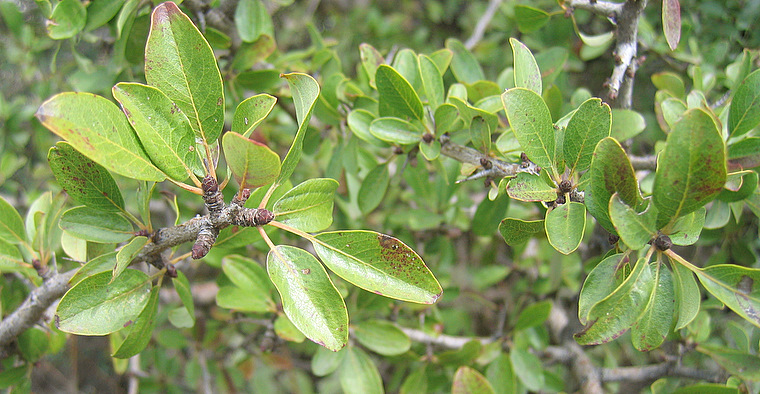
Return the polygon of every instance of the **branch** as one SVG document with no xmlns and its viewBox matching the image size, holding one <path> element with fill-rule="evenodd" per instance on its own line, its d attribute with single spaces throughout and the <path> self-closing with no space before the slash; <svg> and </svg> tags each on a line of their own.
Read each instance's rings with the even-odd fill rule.
<svg viewBox="0 0 760 394">
<path fill-rule="evenodd" d="M 22 333 L 38 322 L 47 308 L 64 294 L 68 289 L 68 282 L 77 270 L 72 270 L 64 273 L 59 273 L 52 276 L 31 292 L 21 306 L 8 316 L 0 321 L 0 348 L 5 348 Z"/>
<path fill-rule="evenodd" d="M 577 0 L 565 0 L 562 6 L 566 9 L 582 9 L 604 17 L 609 17 L 614 15 L 618 15 L 622 12 L 623 4 L 621 3 L 615 3 L 607 1 Z"/>
<path fill-rule="evenodd" d="M 483 37 L 486 28 L 494 16 L 502 2 L 502 0 L 490 0 L 488 6 L 486 10 L 478 21 L 471 35 L 467 40 L 464 45 L 469 50 L 473 48 Z"/>
<path fill-rule="evenodd" d="M 500 160 L 486 155 L 475 149 L 458 144 L 450 140 L 449 135 L 445 134 L 440 137 L 442 154 L 463 163 L 467 163 L 481 167 L 482 170 L 464 180 L 470 180 L 480 178 L 489 177 L 493 179 L 498 179 L 508 177 L 513 177 L 521 172 L 525 172 L 537 175 L 540 171 L 540 167 L 528 160 L 526 155 L 522 155 L 522 163 L 512 163 Z"/>
<path fill-rule="evenodd" d="M 677 377 L 720 383 L 725 381 L 725 377 L 722 372 L 701 370 L 679 366 L 675 360 L 662 363 L 653 365 L 636 367 L 605 368 L 601 370 L 601 379 L 605 382 L 635 381 L 640 382 L 649 381 L 653 381 L 666 376 Z"/>
<path fill-rule="evenodd" d="M 442 334 L 437 336 L 433 336 L 423 331 L 411 328 L 399 327 L 402 331 L 408 335 L 411 340 L 425 344 L 430 344 L 439 346 L 450 349 L 460 349 L 467 343 L 474 340 L 480 341 L 483 345 L 488 344 L 494 341 L 492 338 L 478 337 L 465 337 L 453 336 Z"/>
<path fill-rule="evenodd" d="M 635 170 L 656 170 L 657 158 L 655 155 L 649 156 L 635 156 L 629 155 L 629 159 L 632 165 Z"/>
</svg>

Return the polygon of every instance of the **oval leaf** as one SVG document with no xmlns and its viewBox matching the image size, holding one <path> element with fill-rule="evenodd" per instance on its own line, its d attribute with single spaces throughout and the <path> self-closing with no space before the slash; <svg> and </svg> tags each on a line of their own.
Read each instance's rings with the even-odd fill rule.
<svg viewBox="0 0 760 394">
<path fill-rule="evenodd" d="M 610 218 L 620 237 L 627 246 L 635 251 L 643 248 L 657 235 L 656 218 L 657 213 L 650 201 L 646 211 L 639 213 L 622 201 L 616 192 L 611 198 L 609 204 L 609 210 Z"/>
<path fill-rule="evenodd" d="M 145 349 L 150 341 L 156 322 L 156 316 L 158 308 L 159 291 L 161 287 L 157 286 L 152 289 L 148 302 L 134 321 L 125 329 L 126 333 L 125 339 L 116 351 L 112 355 L 112 357 L 126 359 L 138 354 Z"/>
<path fill-rule="evenodd" d="M 35 115 L 43 125 L 65 140 L 75 149 L 95 162 L 116 173 L 134 179 L 159 182 L 167 177 L 152 164 L 124 115 L 115 104 L 104 98 L 93 94 L 68 92 L 56 95 L 42 104 Z"/>
<path fill-rule="evenodd" d="M 523 172 L 519 172 L 514 178 L 510 179 L 507 185 L 507 192 L 510 197 L 522 201 L 553 201 L 557 199 L 557 186 L 552 186 L 547 184 L 543 177 Z"/>
<path fill-rule="evenodd" d="M 581 203 L 573 202 L 560 205 L 547 213 L 545 223 L 545 228 L 549 242 L 556 250 L 566 255 L 571 253 L 577 249 L 583 237 L 585 231 L 586 217 L 586 207 Z"/>
<path fill-rule="evenodd" d="M 731 136 L 739 136 L 744 134 L 756 127 L 760 122 L 760 70 L 756 70 L 746 77 L 736 90 L 732 99 L 729 111 L 728 125 Z"/>
<path fill-rule="evenodd" d="M 280 172 L 280 158 L 276 153 L 266 146 L 258 142 L 249 139 L 235 132 L 226 132 L 222 138 L 222 142 L 228 166 L 238 182 L 241 189 L 254 189 L 270 183 L 276 179 Z"/>
<path fill-rule="evenodd" d="M 674 314 L 675 299 L 673 279 L 670 271 L 663 263 L 654 263 L 649 266 L 654 274 L 654 286 L 647 305 L 643 314 L 632 327 L 632 342 L 634 347 L 640 351 L 648 351 L 658 347 L 663 343 L 668 333 L 673 322 Z"/>
<path fill-rule="evenodd" d="M 680 40 L 681 32 L 681 25 L 680 4 L 679 0 L 664 0 L 662 6 L 662 16 L 663 32 L 669 47 L 670 47 L 671 51 L 675 51 Z"/>
<path fill-rule="evenodd" d="M 520 219 L 506 218 L 501 221 L 499 227 L 499 231 L 508 245 L 513 246 L 519 245 L 527 241 L 536 234 L 544 230 L 544 225 L 543 220 L 531 221 L 524 221 Z"/>
<path fill-rule="evenodd" d="M 125 241 L 129 239 L 133 236 L 133 228 L 131 223 L 127 219 L 116 213 L 100 211 L 87 207 L 82 206 L 70 209 L 63 213 L 59 223 L 60 228 L 79 238 L 94 242 L 103 243 L 117 243 Z"/>
<path fill-rule="evenodd" d="M 573 171 L 578 172 L 585 171 L 590 165 L 594 149 L 600 140 L 610 135 L 612 119 L 610 106 L 597 98 L 591 98 L 583 103 L 573 114 L 566 127 L 563 143 L 564 156 L 567 166 Z"/>
<path fill-rule="evenodd" d="M 441 73 L 433 60 L 429 56 L 423 55 L 419 55 L 418 59 L 420 72 L 421 77 L 428 103 L 432 109 L 436 109 L 443 103 L 445 94 L 444 85 Z"/>
<path fill-rule="evenodd" d="M 344 392 L 349 393 L 353 392 L 371 394 L 384 393 L 382 379 L 376 366 L 365 352 L 359 348 L 353 346 L 347 349 L 347 352 L 340 365 L 339 374 L 341 386 Z"/>
<path fill-rule="evenodd" d="M 521 146 L 531 161 L 544 168 L 553 168 L 555 161 L 555 131 L 551 119 L 551 115 L 548 108 L 540 95 L 531 90 L 519 87 L 510 89 L 502 94 L 502 102 L 506 111 L 507 117 L 514 133 Z"/>
<path fill-rule="evenodd" d="M 12 244 L 19 244 L 25 242 L 26 235 L 25 234 L 24 224 L 19 214 L 13 206 L 0 196 L 0 239 Z"/>
<path fill-rule="evenodd" d="M 305 181 L 287 192 L 274 204 L 273 211 L 278 221 L 306 232 L 315 232 L 324 230 L 332 224 L 333 205 L 336 191 L 339 185 L 336 180 L 328 178 L 319 178 Z"/>
<path fill-rule="evenodd" d="M 531 90 L 539 95 L 543 92 L 542 85 L 541 73 L 534 57 L 530 50 L 521 42 L 511 37 L 509 40 L 512 48 L 514 63 L 514 75 L 515 87 L 521 87 Z"/>
<path fill-rule="evenodd" d="M 282 163 L 281 170 L 276 183 L 280 185 L 283 181 L 291 176 L 301 158 L 303 147 L 303 141 L 312 113 L 315 104 L 320 92 L 320 87 L 314 78 L 306 74 L 299 73 L 281 74 L 289 84 L 294 103 L 298 125 L 298 129 L 296 135 L 292 144 Z"/>
<path fill-rule="evenodd" d="M 495 392 L 489 381 L 479 372 L 467 366 L 462 366 L 457 369 L 454 377 L 451 390 L 452 394 L 484 394 L 495 393 Z"/>
<path fill-rule="evenodd" d="M 760 328 L 760 269 L 756 269 L 726 264 L 712 266 L 695 271 L 698 278 L 707 291 L 735 312 L 756 326 Z"/>
<path fill-rule="evenodd" d="M 435 303 L 442 294 L 442 288 L 420 257 L 409 247 L 397 239 L 383 234 L 369 231 L 339 231 L 318 234 L 312 242 L 318 255 L 328 268 L 347 281 L 366 290 L 388 297 L 405 301 L 429 304 Z"/>
<path fill-rule="evenodd" d="M 56 311 L 55 319 L 58 329 L 65 332 L 81 335 L 105 335 L 119 330 L 132 324 L 148 302 L 151 292 L 151 283 L 148 275 L 140 271 L 129 269 L 123 272 L 116 280 L 111 283 L 112 272 L 103 272 L 84 279 L 68 290 L 61 300 Z"/>
<path fill-rule="evenodd" d="M 382 164 L 371 169 L 362 182 L 359 190 L 357 199 L 358 205 L 362 213 L 366 214 L 378 207 L 384 197 L 390 181 L 390 176 L 387 164 Z"/>
<path fill-rule="evenodd" d="M 674 329 L 679 330 L 687 326 L 697 315 L 700 309 L 701 298 L 701 294 L 693 274 L 689 269 L 675 261 L 670 260 L 670 264 L 673 269 L 673 273 L 674 291 L 676 303 L 677 319 Z"/>
<path fill-rule="evenodd" d="M 451 70 L 458 82 L 463 83 L 472 83 L 486 79 L 483 70 L 471 52 L 458 40 L 453 38 L 448 38 L 445 43 L 445 47 L 450 50 L 453 54 L 450 65 Z"/>
<path fill-rule="evenodd" d="M 313 255 L 301 249 L 289 246 L 277 246 L 269 252 L 267 259 L 267 270 L 270 278 L 281 296 L 284 312 L 295 326 L 309 339 L 335 352 L 345 346 L 348 340 L 348 316 L 345 304 L 343 300 L 322 266 Z"/>
<path fill-rule="evenodd" d="M 193 132 L 187 117 L 178 106 L 161 91 L 153 87 L 136 83 L 118 83 L 112 90 L 114 98 L 121 104 L 122 108 L 151 160 L 155 165 L 169 177 L 177 181 L 184 181 L 192 172 L 190 165 L 197 157 Z"/>
<path fill-rule="evenodd" d="M 370 125 L 369 132 L 375 137 L 383 141 L 403 145 L 418 144 L 422 137 L 422 133 L 419 128 L 409 122 L 402 119 L 392 117 L 376 118 Z"/>
<path fill-rule="evenodd" d="M 247 138 L 251 135 L 254 129 L 267 117 L 274 107 L 277 101 L 276 97 L 266 94 L 258 94 L 242 101 L 237 107 L 234 114 L 231 131 L 238 133 Z"/>
<path fill-rule="evenodd" d="M 216 141 L 221 133 L 224 122 L 224 97 L 221 76 L 211 47 L 189 18 L 172 2 L 165 2 L 155 8 L 152 15 L 150 31 L 145 49 L 145 76 L 148 84 L 161 90 L 184 112 L 197 136 L 201 137 L 210 144 Z"/>
<path fill-rule="evenodd" d="M 403 77 L 394 69 L 387 65 L 380 65 L 377 69 L 375 77 L 379 98 L 379 116 L 396 117 L 406 119 L 414 118 L 421 121 L 423 117 L 423 107 L 419 97 L 408 81 Z"/>
<path fill-rule="evenodd" d="M 411 341 L 407 334 L 402 331 L 391 322 L 382 320 L 370 320 L 358 324 L 353 327 L 353 333 L 358 341 L 368 349 L 385 356 L 394 356 L 402 354 L 408 351 L 411 345 Z"/>
</svg>

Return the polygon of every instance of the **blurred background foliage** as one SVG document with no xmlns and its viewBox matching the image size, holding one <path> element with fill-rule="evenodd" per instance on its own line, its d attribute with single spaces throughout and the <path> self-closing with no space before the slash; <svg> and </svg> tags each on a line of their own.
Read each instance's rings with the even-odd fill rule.
<svg viewBox="0 0 760 394">
<path fill-rule="evenodd" d="M 306 155 L 293 178 L 293 184 L 314 177 L 331 177 L 341 181 L 334 228 L 365 228 L 395 235 L 418 251 L 444 287 L 444 297 L 433 308 L 400 303 L 356 289 L 333 277 L 346 299 L 354 323 L 389 319 L 432 335 L 441 333 L 465 337 L 506 337 L 514 353 L 549 346 L 549 331 L 540 324 L 517 327 L 521 312 L 543 300 L 560 300 L 572 309 L 583 279 L 609 246 L 604 231 L 588 231 L 581 252 L 560 257 L 542 237 L 517 248 L 508 247 L 495 230 L 501 218 L 538 216 L 540 207 L 510 202 L 503 194 L 492 202 L 482 182 L 453 183 L 467 171 L 449 158 L 435 164 L 381 147 L 368 146 L 353 136 L 345 120 L 349 109 L 336 84 L 350 83 L 366 87 L 366 76 L 361 69 L 359 45 L 367 42 L 388 59 L 406 49 L 428 54 L 445 47 L 447 38 L 466 42 L 488 7 L 489 1 L 263 0 L 272 25 L 236 13 L 236 0 L 186 0 L 181 6 L 205 34 L 217 54 L 227 93 L 227 131 L 235 107 L 241 100 L 261 91 L 281 98 L 278 107 L 253 135 L 284 156 L 295 131 L 292 103 L 280 72 L 301 71 L 315 76 L 324 90 L 304 146 Z M 330 374 L 334 356 L 310 342 L 285 342 L 265 318 L 218 308 L 206 289 L 230 283 L 219 269 L 223 256 L 237 252 L 261 261 L 266 248 L 254 239 L 252 244 L 215 248 L 206 259 L 181 266 L 195 286 L 198 320 L 193 328 L 176 328 L 168 311 L 180 303 L 170 290 L 163 294 L 158 327 L 151 344 L 133 364 L 109 360 L 105 338 L 72 337 L 60 351 L 36 363 L 32 387 L 36 392 L 60 389 L 115 392 L 126 387 L 129 369 L 143 392 L 183 392 L 201 390 L 259 392 L 339 392 L 339 374 Z M 56 139 L 32 117 L 42 101 L 59 91 L 83 91 L 111 97 L 110 88 L 119 81 L 144 81 L 143 56 L 153 2 L 133 0 L 51 1 L 0 0 L 0 192 L 23 214 L 42 193 L 59 191 L 45 157 Z M 664 136 L 655 112 L 654 73 L 668 70 L 688 81 L 696 65 L 714 85 L 705 93 L 709 103 L 719 102 L 732 83 L 744 48 L 760 48 L 760 0 L 707 1 L 682 0 L 682 43 L 671 53 L 662 35 L 659 2 L 652 1 L 640 26 L 640 54 L 645 56 L 636 78 L 633 108 L 645 117 L 646 129 L 628 145 L 634 154 L 650 153 Z M 503 1 L 482 36 L 471 48 L 487 79 L 503 86 L 513 61 L 508 38 L 520 38 L 546 64 L 566 56 L 553 81 L 561 95 L 559 115 L 580 104 L 573 97 L 604 96 L 604 83 L 614 64 L 609 43 L 594 47 L 585 46 L 556 0 Z M 494 365 L 499 348 L 472 341 L 460 349 L 444 351 L 416 341 L 408 352 L 384 358 L 373 356 L 388 392 L 416 387 L 409 374 L 422 368 L 428 392 L 449 392 L 455 368 L 461 365 Z M 702 240 L 688 255 L 700 265 L 729 261 L 758 266 L 757 218 L 747 215 L 719 229 L 704 231 Z M 717 307 L 709 302 L 688 330 L 692 340 L 719 337 L 718 342 L 757 344 L 759 331 Z M 678 352 L 676 340 L 657 352 L 639 353 L 626 338 L 588 350 L 599 366 L 645 365 Z M 176 195 L 182 221 L 201 211 L 202 200 L 163 183 L 151 207 L 155 227 L 172 225 L 176 216 L 170 204 Z M 357 201 L 362 182 L 379 163 L 388 163 L 390 175 L 384 196 L 376 209 L 361 209 Z M 520 375 L 545 392 L 566 390 L 567 367 L 556 364 L 533 370 L 529 354 Z M 2 306 L 5 314 L 17 305 L 27 289 L 18 277 L 5 275 L 2 280 Z M 579 10 L 575 14 L 579 31 L 592 35 L 611 31 L 610 22 Z M 544 24 L 530 24 L 515 16 L 516 5 L 527 5 L 549 13 Z M 692 352 L 683 361 L 695 367 L 713 368 L 709 358 Z M 119 180 L 127 197 L 140 187 L 137 182 Z M 676 387 L 678 379 L 664 379 L 660 387 Z M 456 80 L 450 71 L 444 76 L 447 86 Z M 225 20 L 214 20 L 215 15 L 234 16 Z M 273 40 L 262 39 L 261 32 L 273 35 Z"/>
</svg>

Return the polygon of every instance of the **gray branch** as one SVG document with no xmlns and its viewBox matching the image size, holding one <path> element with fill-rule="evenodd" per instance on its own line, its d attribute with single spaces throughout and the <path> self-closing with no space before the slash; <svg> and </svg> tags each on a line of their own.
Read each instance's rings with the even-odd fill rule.
<svg viewBox="0 0 760 394">
<path fill-rule="evenodd" d="M 450 140 L 449 136 L 445 134 L 440 137 L 441 147 L 441 154 L 463 163 L 467 163 L 481 167 L 480 171 L 464 180 L 468 180 L 489 177 L 493 179 L 499 179 L 507 177 L 515 177 L 519 172 L 525 172 L 537 175 L 540 171 L 540 167 L 525 158 L 521 163 L 512 163 L 491 157 L 475 149 L 458 144 Z"/>
<path fill-rule="evenodd" d="M 464 45 L 469 50 L 473 48 L 483 37 L 486 28 L 491 21 L 497 11 L 503 0 L 490 0 L 487 9 L 478 21 L 471 35 L 467 40 Z"/>
</svg>

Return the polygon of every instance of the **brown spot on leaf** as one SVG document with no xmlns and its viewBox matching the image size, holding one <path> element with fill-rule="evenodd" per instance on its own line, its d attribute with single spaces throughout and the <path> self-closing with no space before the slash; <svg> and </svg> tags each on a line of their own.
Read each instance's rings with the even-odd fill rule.
<svg viewBox="0 0 760 394">
<path fill-rule="evenodd" d="M 133 321 L 132 320 L 128 320 L 128 321 L 124 323 L 123 327 L 127 327 L 133 324 Z"/>
</svg>

